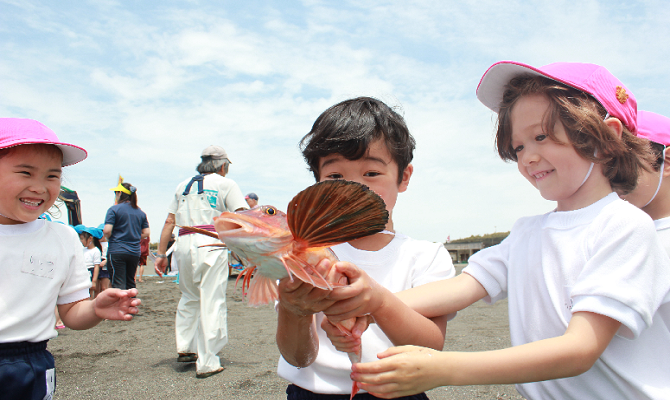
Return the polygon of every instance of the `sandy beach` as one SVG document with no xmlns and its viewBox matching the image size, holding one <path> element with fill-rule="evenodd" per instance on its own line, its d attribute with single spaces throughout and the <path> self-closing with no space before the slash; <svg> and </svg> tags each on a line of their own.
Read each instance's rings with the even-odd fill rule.
<svg viewBox="0 0 670 400">
<path fill-rule="evenodd" d="M 76 399 L 244 399 L 285 399 L 286 381 L 276 375 L 276 367 L 279 354 L 275 342 L 276 314 L 272 306 L 253 308 L 246 305 L 239 290 L 235 290 L 235 275 L 229 279 L 227 293 L 229 342 L 219 354 L 226 369 L 220 374 L 204 379 L 195 379 L 195 364 L 177 363 L 174 339 L 174 314 L 181 293 L 173 277 L 145 276 L 144 282 L 137 285 L 143 303 L 139 313 L 131 322 L 105 321 L 88 331 L 75 331 L 65 328 L 47 346 L 56 359 L 57 385 L 55 400 Z M 461 312 L 448 326 L 444 350 L 475 351 L 501 348 L 510 345 L 508 329 L 506 302 L 490 306 L 480 302 Z M 432 400 L 470 399 L 522 399 L 512 385 L 493 385 L 438 388 L 427 392 Z M 153 266 L 149 265 L 146 271 L 153 271 Z"/>
</svg>

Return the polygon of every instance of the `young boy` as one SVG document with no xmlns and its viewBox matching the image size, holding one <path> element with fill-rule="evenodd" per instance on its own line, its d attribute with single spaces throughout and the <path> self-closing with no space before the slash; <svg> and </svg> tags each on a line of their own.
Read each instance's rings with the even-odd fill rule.
<svg viewBox="0 0 670 400">
<path fill-rule="evenodd" d="M 415 143 L 404 122 L 403 118 L 379 100 L 363 97 L 344 101 L 326 110 L 315 122 L 310 132 L 301 141 L 303 155 L 317 181 L 343 179 L 367 185 L 384 199 L 390 218 L 385 232 L 331 247 L 341 262 L 334 266 L 350 274 L 356 270 L 352 263 L 364 270 L 372 279 L 356 279 L 357 284 L 365 286 L 383 286 L 384 300 L 371 315 L 376 323 L 364 332 L 354 326 L 354 336 L 360 337 L 362 344 L 362 360 L 375 360 L 377 353 L 392 344 L 418 344 L 437 349 L 443 348 L 447 317 L 443 316 L 430 320 L 406 307 L 391 293 L 454 276 L 455 272 L 449 254 L 441 244 L 415 240 L 393 231 L 392 213 L 398 194 L 406 190 L 413 171 L 412 160 Z M 329 298 L 330 292 L 321 290 L 297 280 L 283 279 L 279 285 L 277 342 L 281 355 L 277 374 L 293 383 L 287 389 L 287 399 L 340 399 L 333 394 L 341 394 L 343 399 L 349 399 L 351 362 L 344 352 L 338 352 L 329 341 L 323 328 L 330 326 L 322 313 L 335 303 L 335 299 Z M 425 393 L 407 398 L 426 399 Z"/>
<path fill-rule="evenodd" d="M 621 197 L 645 211 L 655 222 L 657 232 L 666 251 L 670 254 L 670 180 L 667 179 L 670 174 L 670 154 L 665 150 L 670 143 L 670 118 L 647 111 L 638 111 L 638 127 L 637 136 L 642 137 L 650 141 L 651 148 L 656 160 L 650 167 L 650 171 L 641 170 L 637 188 L 628 194 Z"/>
</svg>

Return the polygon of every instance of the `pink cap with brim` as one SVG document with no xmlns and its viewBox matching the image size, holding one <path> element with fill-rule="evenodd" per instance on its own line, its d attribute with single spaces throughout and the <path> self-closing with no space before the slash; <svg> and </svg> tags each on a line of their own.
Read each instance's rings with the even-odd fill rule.
<svg viewBox="0 0 670 400">
<path fill-rule="evenodd" d="M 82 148 L 71 144 L 60 142 L 54 132 L 40 122 L 30 119 L 8 118 L 0 118 L 0 149 L 2 149 L 27 144 L 51 144 L 57 146 L 61 151 L 63 155 L 62 166 L 66 166 L 75 164 L 83 160 L 87 157 L 87 152 Z"/>
<path fill-rule="evenodd" d="M 670 118 L 652 112 L 640 110 L 638 111 L 637 120 L 638 127 L 637 136 L 641 137 L 653 142 L 661 144 L 666 146 L 670 146 Z"/>
<path fill-rule="evenodd" d="M 610 115 L 619 119 L 632 132 L 636 132 L 637 126 L 637 103 L 633 93 L 606 69 L 598 65 L 582 63 L 556 63 L 537 68 L 521 63 L 510 61 L 502 61 L 492 65 L 483 76 L 477 88 L 477 97 L 482 103 L 493 111 L 498 112 L 505 86 L 516 76 L 525 75 L 543 76 L 587 93 L 596 99 L 607 110 Z"/>
</svg>

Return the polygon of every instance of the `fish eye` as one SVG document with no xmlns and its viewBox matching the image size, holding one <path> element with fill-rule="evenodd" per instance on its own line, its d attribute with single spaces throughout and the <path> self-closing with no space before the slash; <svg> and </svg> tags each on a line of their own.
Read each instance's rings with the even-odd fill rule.
<svg viewBox="0 0 670 400">
<path fill-rule="evenodd" d="M 276 212 L 275 208 L 271 207 L 267 207 L 265 210 L 265 213 L 268 215 L 275 215 L 276 213 Z"/>
</svg>

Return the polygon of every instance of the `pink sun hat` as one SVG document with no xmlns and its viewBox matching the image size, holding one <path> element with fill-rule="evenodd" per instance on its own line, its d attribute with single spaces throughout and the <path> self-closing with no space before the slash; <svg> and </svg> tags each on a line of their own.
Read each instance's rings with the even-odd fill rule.
<svg viewBox="0 0 670 400">
<path fill-rule="evenodd" d="M 661 144 L 665 146 L 670 146 L 670 118 L 648 111 L 639 110 L 637 117 L 638 130 L 637 131 L 637 136 L 641 137 L 653 142 Z"/>
<path fill-rule="evenodd" d="M 498 113 L 505 87 L 511 79 L 521 75 L 542 76 L 590 94 L 607 110 L 610 115 L 619 119 L 632 133 L 637 131 L 637 102 L 632 92 L 605 68 L 594 64 L 580 63 L 554 63 L 538 68 L 521 63 L 510 61 L 502 61 L 494 64 L 487 70 L 481 79 L 476 92 L 478 98 L 485 106 Z"/>
<path fill-rule="evenodd" d="M 3 149 L 26 144 L 51 144 L 57 146 L 61 151 L 63 155 L 62 166 L 66 166 L 75 164 L 83 160 L 87 157 L 87 152 L 82 148 L 71 144 L 60 142 L 53 131 L 38 121 L 30 119 L 10 118 L 0 118 L 0 149 Z"/>
</svg>

